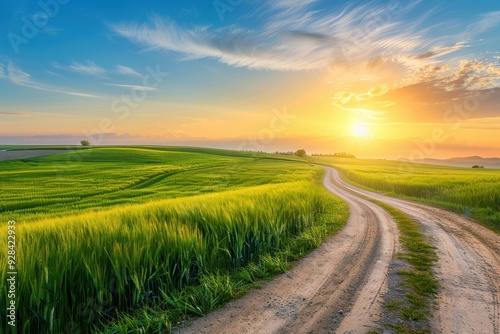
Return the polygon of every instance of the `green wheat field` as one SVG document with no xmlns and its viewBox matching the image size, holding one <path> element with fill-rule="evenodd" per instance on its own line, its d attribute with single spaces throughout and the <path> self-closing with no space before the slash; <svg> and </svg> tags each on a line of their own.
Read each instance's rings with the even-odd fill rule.
<svg viewBox="0 0 500 334">
<path fill-rule="evenodd" d="M 2 195 L 1 212 L 2 220 L 17 220 L 16 231 L 18 283 L 17 295 L 19 323 L 23 332 L 85 332 L 91 329 L 107 332 L 127 332 L 127 328 L 144 326 L 146 332 L 170 330 L 172 320 L 179 313 L 204 314 L 242 291 L 243 286 L 269 274 L 285 271 L 292 252 L 286 256 L 287 248 L 310 250 L 346 221 L 347 207 L 321 187 L 323 170 L 303 162 L 280 160 L 264 155 L 216 150 L 135 147 L 131 148 L 96 148 L 49 156 L 0 162 L 0 188 L 10 193 Z M 8 303 L 5 285 L 0 292 L 1 304 Z M 2 254 L 0 260 L 2 268 L 7 267 L 6 255 Z M 2 271 L 2 281 L 6 280 L 6 272 Z"/>
</svg>

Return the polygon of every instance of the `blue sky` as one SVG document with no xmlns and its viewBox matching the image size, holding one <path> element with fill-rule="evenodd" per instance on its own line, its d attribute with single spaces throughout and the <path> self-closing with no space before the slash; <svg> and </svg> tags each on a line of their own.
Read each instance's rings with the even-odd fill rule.
<svg viewBox="0 0 500 334">
<path fill-rule="evenodd" d="M 347 147 L 366 147 L 362 140 L 382 143 L 399 141 L 407 144 L 395 150 L 408 152 L 419 132 L 399 134 L 397 130 L 385 131 L 389 125 L 397 124 L 415 129 L 423 125 L 443 123 L 444 104 L 466 98 L 475 91 L 490 91 L 476 116 L 468 116 L 463 122 L 484 131 L 484 119 L 494 119 L 493 124 L 500 124 L 498 111 L 500 48 L 500 4 L 495 1 L 353 1 L 285 0 L 270 1 L 240 0 L 163 2 L 155 1 L 109 1 L 44 0 L 1 2 L 0 10 L 0 143 L 56 143 L 75 140 L 85 134 L 107 132 L 101 143 L 206 143 L 212 146 L 232 147 L 265 129 L 273 116 L 273 110 L 286 108 L 295 115 L 296 121 L 281 132 L 273 134 L 274 143 L 263 145 L 270 150 L 303 143 L 319 151 L 331 138 L 342 139 Z M 401 106 L 403 94 L 412 88 L 432 90 L 425 112 L 419 112 L 411 101 L 406 109 Z M 472 136 L 464 128 L 462 132 L 454 132 L 444 147 L 449 150 L 467 146 Z M 349 138 L 352 123 L 365 123 L 371 125 L 370 138 Z M 481 143 L 473 143 L 474 147 L 490 152 L 493 148 Z"/>
</svg>

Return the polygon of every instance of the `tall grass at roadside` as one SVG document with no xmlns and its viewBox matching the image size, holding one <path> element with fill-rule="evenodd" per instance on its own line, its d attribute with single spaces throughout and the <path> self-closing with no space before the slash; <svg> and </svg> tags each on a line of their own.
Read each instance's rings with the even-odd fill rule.
<svg viewBox="0 0 500 334">
<path fill-rule="evenodd" d="M 194 316 L 202 316 L 231 300 L 243 295 L 252 287 L 259 288 L 261 280 L 268 280 L 290 268 L 295 261 L 305 256 L 312 250 L 317 247 L 329 236 L 340 230 L 346 222 L 348 215 L 348 208 L 346 203 L 328 193 L 325 198 L 328 202 L 323 212 L 316 216 L 312 227 L 285 242 L 284 249 L 277 251 L 263 254 L 256 260 L 243 267 L 227 271 L 221 270 L 214 273 L 204 273 L 200 276 L 199 283 L 181 290 L 162 291 L 163 299 L 158 302 L 154 308 L 141 308 L 131 313 L 127 312 L 119 314 L 117 321 L 105 324 L 104 328 L 96 333 L 107 334 L 125 334 L 136 332 L 167 334 L 174 327 L 188 321 Z M 327 193 L 326 188 L 321 191 Z"/>
<path fill-rule="evenodd" d="M 199 283 L 200 274 L 242 267 L 261 255 L 278 250 L 290 239 L 313 227 L 315 219 L 331 205 L 331 196 L 324 193 L 318 184 L 304 181 L 252 187 L 208 195 L 158 201 L 146 204 L 125 206 L 107 211 L 43 220 L 35 223 L 21 224 L 17 226 L 18 259 L 18 288 L 17 293 L 19 329 L 28 332 L 84 332 L 100 321 L 113 321 L 117 312 L 154 305 L 162 296 L 161 291 L 174 291 Z M 0 305 L 6 305 L 7 299 L 5 287 L 0 290 Z M 6 267 L 6 258 L 0 254 L 0 266 Z M 5 329 L 5 319 L 0 319 L 1 326 Z M 2 271 L 1 279 L 5 282 L 6 274 Z"/>
</svg>

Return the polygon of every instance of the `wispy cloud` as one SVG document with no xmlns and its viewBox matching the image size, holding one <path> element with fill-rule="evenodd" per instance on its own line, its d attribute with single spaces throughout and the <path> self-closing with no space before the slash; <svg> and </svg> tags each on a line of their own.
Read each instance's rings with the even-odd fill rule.
<svg viewBox="0 0 500 334">
<path fill-rule="evenodd" d="M 84 63 L 74 61 L 67 65 L 62 65 L 57 63 L 53 63 L 52 66 L 55 68 L 73 72 L 76 73 L 89 76 L 95 76 L 101 78 L 114 74 L 143 78 L 143 75 L 138 72 L 132 68 L 127 66 L 117 64 L 114 69 L 106 69 L 98 65 L 91 61 Z"/>
<path fill-rule="evenodd" d="M 449 46 L 438 46 L 432 47 L 427 51 L 421 54 L 415 56 L 416 59 L 431 59 L 440 57 L 459 50 L 465 47 L 466 47 L 466 43 L 463 41 L 459 42 L 458 41 L 455 45 Z"/>
<path fill-rule="evenodd" d="M 35 83 L 32 80 L 30 75 L 14 65 L 12 62 L 9 62 L 7 68 L 7 77 L 9 80 L 15 84 L 23 86 L 32 85 Z"/>
<path fill-rule="evenodd" d="M 132 24 L 115 25 L 111 27 L 116 33 L 133 41 L 144 45 L 151 49 L 163 49 L 183 54 L 183 60 L 203 58 L 214 58 L 229 65 L 241 67 L 281 70 L 298 70 L 314 68 L 317 57 L 311 57 L 316 50 L 297 49 L 293 54 L 283 41 L 260 41 L 260 33 L 242 28 L 220 28 L 211 30 L 207 27 L 195 27 L 191 29 L 182 29 L 174 22 L 154 17 L 150 23 L 141 26 Z"/>
<path fill-rule="evenodd" d="M 376 5 L 372 3 L 356 6 L 350 5 L 341 11 L 312 10 L 311 6 L 317 1 L 311 0 L 281 0 L 272 2 L 269 6 L 274 9 L 264 24 L 259 27 L 246 27 L 233 25 L 220 28 L 205 26 L 182 27 L 172 20 L 154 17 L 146 24 L 127 23 L 110 25 L 111 30 L 121 36 L 152 50 L 161 49 L 179 53 L 182 61 L 203 58 L 212 58 L 231 66 L 283 71 L 312 70 L 330 67 L 360 66 L 367 67 L 396 65 L 404 68 L 414 68 L 434 62 L 439 58 L 467 47 L 470 39 L 498 24 L 500 12 L 487 13 L 481 16 L 463 32 L 452 35 L 437 36 L 435 27 L 423 27 L 423 22 L 430 13 L 412 21 L 405 20 L 405 15 L 414 9 L 420 3 Z"/>
<path fill-rule="evenodd" d="M 335 10 L 317 8 L 315 0 L 279 0 L 268 3 L 262 23 L 251 27 L 232 25 L 223 27 L 207 26 L 183 26 L 172 20 L 154 16 L 144 24 L 132 23 L 111 24 L 110 29 L 116 34 L 151 51 L 165 50 L 179 55 L 179 60 L 187 61 L 205 58 L 212 59 L 230 66 L 254 69 L 281 71 L 296 71 L 311 70 L 328 79 L 337 93 L 332 97 L 332 103 L 342 109 L 370 119 L 388 117 L 402 105 L 396 97 L 393 102 L 388 97 L 396 90 L 402 94 L 413 92 L 430 94 L 429 103 L 436 105 L 465 96 L 474 90 L 483 90 L 500 86 L 498 66 L 486 60 L 478 61 L 482 56 L 474 46 L 481 34 L 500 24 L 500 11 L 486 13 L 478 16 L 460 29 L 450 29 L 457 24 L 452 21 L 429 25 L 435 9 L 419 7 L 423 1 L 382 3 L 371 2 L 360 5 L 350 4 L 341 9 Z M 434 118 L 438 108 L 428 108 L 430 118 Z M 419 16 L 412 15 L 416 10 L 424 10 Z M 489 114 L 492 110 L 489 105 L 487 109 L 483 114 Z M 415 112 L 420 105 L 415 101 Z"/>
<path fill-rule="evenodd" d="M 13 62 L 9 61 L 5 69 L 1 70 L 3 71 L 1 78 L 6 79 L 16 85 L 38 90 L 46 91 L 51 92 L 60 93 L 73 96 L 95 98 L 102 98 L 96 95 L 83 92 L 73 91 L 62 89 L 55 87 L 50 86 L 36 81 L 32 79 L 30 74 L 24 71 L 20 68 L 16 66 Z"/>
<path fill-rule="evenodd" d="M 107 85 L 123 88 L 131 90 L 144 91 L 158 91 L 158 89 L 157 88 L 141 85 L 137 85 L 121 84 L 117 84 L 107 83 Z"/>
<path fill-rule="evenodd" d="M 144 76 L 135 70 L 129 67 L 121 65 L 117 65 L 116 68 L 116 73 L 123 75 L 129 76 L 133 76 L 141 78 Z"/>
<path fill-rule="evenodd" d="M 500 11 L 495 11 L 483 14 L 482 14 L 477 21 L 469 25 L 465 31 L 464 31 L 463 35 L 467 36 L 476 35 L 484 32 L 500 24 Z"/>
<path fill-rule="evenodd" d="M 4 112 L 0 111 L 0 115 L 12 116 L 17 117 L 23 117 L 28 115 L 27 113 L 15 112 Z"/>
<path fill-rule="evenodd" d="M 17 118 L 45 118 L 49 117 L 54 118 L 64 118 L 66 119 L 71 116 L 67 114 L 48 113 L 46 112 L 1 112 L 0 110 L 0 115 Z"/>
<path fill-rule="evenodd" d="M 85 75 L 102 77 L 106 75 L 107 71 L 103 68 L 97 65 L 93 61 L 88 61 L 84 64 L 76 61 L 74 61 L 67 66 L 56 63 L 54 63 L 51 65 L 55 68 L 69 71 Z"/>
<path fill-rule="evenodd" d="M 314 12 L 307 12 L 299 14 L 294 12 L 285 17 L 280 13 L 275 15 L 270 23 L 259 29 L 236 27 L 212 28 L 204 26 L 199 26 L 188 29 L 179 27 L 175 22 L 154 17 L 148 24 L 141 25 L 133 24 L 120 24 L 110 26 L 113 31 L 124 37 L 153 49 L 164 49 L 184 54 L 184 59 L 215 58 L 224 63 L 235 66 L 264 69 L 281 70 L 302 70 L 318 68 L 327 65 L 349 45 L 343 45 L 343 41 L 354 40 L 347 35 L 346 25 L 352 26 L 356 23 L 351 13 L 344 13 L 340 15 L 322 16 Z M 304 7 L 313 1 L 282 1 L 274 2 L 274 7 Z"/>
<path fill-rule="evenodd" d="M 102 76 L 106 74 L 106 70 L 103 68 L 90 61 L 86 61 L 88 62 L 84 64 L 77 62 L 72 62 L 67 68 L 75 72 L 87 75 L 98 76 Z"/>
</svg>

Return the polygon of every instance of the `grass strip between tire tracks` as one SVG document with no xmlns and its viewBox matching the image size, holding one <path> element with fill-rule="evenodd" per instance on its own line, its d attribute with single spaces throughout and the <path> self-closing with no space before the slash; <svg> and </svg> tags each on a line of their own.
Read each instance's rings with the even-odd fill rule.
<svg viewBox="0 0 500 334">
<path fill-rule="evenodd" d="M 421 225 L 399 210 L 391 206 L 376 200 L 371 201 L 384 209 L 394 218 L 401 234 L 399 239 L 405 251 L 398 254 L 399 258 L 404 260 L 411 266 L 411 270 L 402 270 L 398 272 L 402 277 L 403 286 L 407 292 L 405 300 L 401 301 L 397 300 L 385 300 L 385 306 L 388 311 L 396 313 L 400 317 L 401 321 L 400 325 L 388 325 L 398 333 L 429 333 L 428 324 L 433 312 L 435 304 L 435 299 L 438 289 L 438 282 L 434 275 L 433 268 L 438 259 L 435 249 L 426 239 L 426 237 L 421 230 Z M 417 321 L 419 326 L 415 326 Z M 421 326 L 424 328 L 417 328 Z"/>
</svg>

